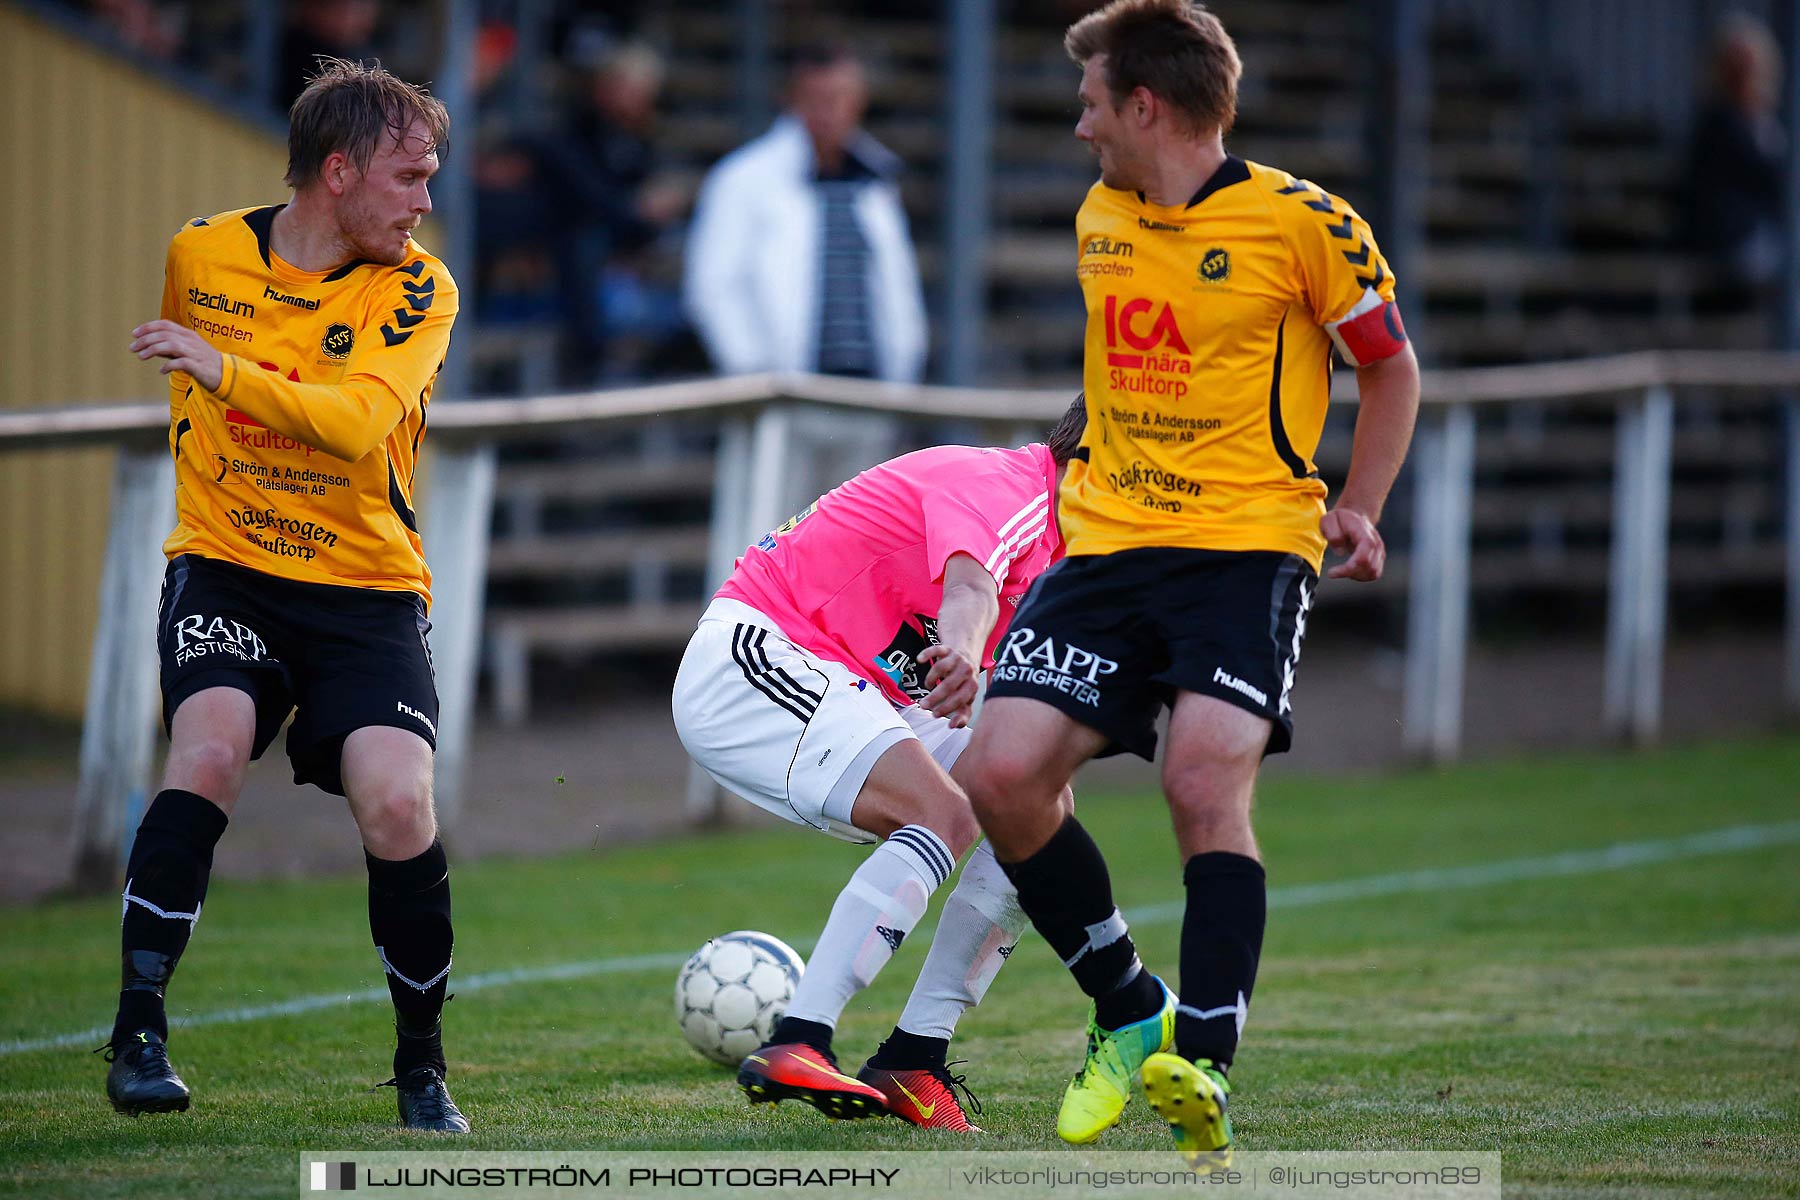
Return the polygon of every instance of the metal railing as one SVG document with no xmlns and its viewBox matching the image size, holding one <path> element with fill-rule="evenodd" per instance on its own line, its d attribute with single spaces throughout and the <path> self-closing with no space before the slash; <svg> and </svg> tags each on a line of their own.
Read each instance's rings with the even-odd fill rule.
<svg viewBox="0 0 1800 1200">
<path fill-rule="evenodd" d="M 714 470 L 708 580 L 721 580 L 743 548 L 813 496 L 871 461 L 880 438 L 859 437 L 857 423 L 903 416 L 974 424 L 995 441 L 1020 442 L 1038 435 L 1067 406 L 1069 391 L 916 387 L 804 375 L 760 375 L 567 395 L 447 402 L 432 406 L 430 484 L 420 515 L 434 569 L 434 649 L 441 699 L 437 786 L 443 820 L 455 821 L 472 714 L 498 443 L 680 416 L 718 420 L 722 431 Z M 1604 711 L 1610 731 L 1638 743 L 1655 737 L 1660 723 L 1673 415 L 1681 388 L 1800 393 L 1800 354 L 1650 353 L 1548 364 L 1426 372 L 1420 423 L 1412 454 L 1413 515 L 1408 574 L 1404 745 L 1420 758 L 1447 761 L 1460 753 L 1470 597 L 1471 519 L 1479 407 L 1595 400 L 1616 407 Z M 145 795 L 157 702 L 153 622 L 174 473 L 166 448 L 167 409 L 159 404 L 0 413 L 0 451 L 108 443 L 120 448 L 83 738 L 76 838 L 78 879 L 109 886 Z M 1785 695 L 1789 709 L 1800 709 L 1800 403 L 1787 396 L 1784 406 Z M 1342 373 L 1333 399 L 1354 402 L 1354 381 Z"/>
</svg>

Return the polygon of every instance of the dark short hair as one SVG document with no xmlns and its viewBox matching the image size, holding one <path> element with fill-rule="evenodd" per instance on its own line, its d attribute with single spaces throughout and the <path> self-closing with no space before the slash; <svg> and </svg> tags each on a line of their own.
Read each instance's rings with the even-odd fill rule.
<svg viewBox="0 0 1800 1200">
<path fill-rule="evenodd" d="M 865 66 L 863 57 L 856 45 L 847 39 L 835 37 L 812 39 L 795 45 L 786 56 L 789 77 L 803 73 L 847 64 Z"/>
<path fill-rule="evenodd" d="M 289 153 L 286 182 L 297 189 L 316 180 L 330 154 L 342 152 L 359 170 L 365 172 L 386 135 L 398 143 L 417 120 L 423 122 L 432 149 L 442 154 L 448 147 L 449 115 L 443 103 L 423 88 L 406 82 L 374 62 L 362 63 L 320 55 L 318 69 L 290 108 Z"/>
<path fill-rule="evenodd" d="M 1195 133 L 1228 132 L 1235 120 L 1237 89 L 1242 69 L 1235 45 L 1217 17 L 1194 0 L 1116 0 L 1076 22 L 1065 33 L 1064 48 L 1077 63 L 1084 65 L 1094 56 L 1105 55 L 1105 75 L 1116 110 L 1137 87 L 1143 87 L 1180 114 Z"/>
<path fill-rule="evenodd" d="M 1046 442 L 1059 469 L 1073 459 L 1081 444 L 1087 426 L 1087 415 L 1085 393 L 1078 393 L 1073 402 L 1047 436 Z"/>
</svg>

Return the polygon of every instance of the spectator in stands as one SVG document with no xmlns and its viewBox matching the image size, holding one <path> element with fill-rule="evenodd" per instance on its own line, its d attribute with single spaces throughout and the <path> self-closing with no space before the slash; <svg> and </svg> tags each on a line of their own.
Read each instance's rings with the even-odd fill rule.
<svg viewBox="0 0 1800 1200">
<path fill-rule="evenodd" d="M 647 45 L 593 32 L 571 40 L 569 55 L 580 71 L 583 90 L 572 117 L 549 137 L 536 139 L 535 156 L 543 178 L 565 216 L 559 222 L 559 290 L 565 323 L 564 381 L 583 385 L 620 372 L 619 345 L 626 338 L 653 345 L 675 336 L 685 324 L 673 284 L 659 284 L 647 252 L 678 221 L 687 203 L 683 191 L 656 178 L 656 156 L 651 136 L 664 74 L 662 59 Z"/>
<path fill-rule="evenodd" d="M 477 122 L 473 163 L 476 209 L 475 241 L 478 314 L 483 327 L 548 325 L 559 313 L 556 258 L 556 198 L 548 189 L 537 161 L 533 142 L 522 137 L 505 114 L 502 94 L 518 65 L 518 31 L 504 21 L 485 21 L 476 39 L 473 61 Z M 494 381 L 483 379 L 480 386 L 493 387 Z"/>
<path fill-rule="evenodd" d="M 381 14 L 377 0 L 298 0 L 290 5 L 278 53 L 275 102 L 284 112 L 316 72 L 319 56 L 335 57 L 355 62 L 376 58 L 373 36 Z"/>
<path fill-rule="evenodd" d="M 173 60 L 183 48 L 182 19 L 185 14 L 180 10 L 158 5 L 149 0 L 93 0 L 89 7 L 92 13 L 114 37 L 133 51 L 160 60 Z"/>
<path fill-rule="evenodd" d="M 729 374 L 774 370 L 804 370 L 898 381 L 918 381 L 925 361 L 927 330 L 916 262 L 897 186 L 898 159 L 859 126 L 868 100 L 864 68 L 850 48 L 834 46 L 804 50 L 794 58 L 785 110 L 767 133 L 727 156 L 710 171 L 701 190 L 687 249 L 685 292 L 687 305 L 717 369 Z"/>
<path fill-rule="evenodd" d="M 1711 256 L 1728 272 L 1734 293 L 1743 297 L 1746 307 L 1762 307 L 1772 300 L 1787 267 L 1784 238 L 1784 164 L 1788 137 L 1776 118 L 1783 66 L 1779 46 L 1766 24 L 1744 14 L 1734 14 L 1721 25 L 1711 56 L 1708 98 L 1697 119 L 1683 179 L 1684 239 L 1691 248 Z"/>
</svg>

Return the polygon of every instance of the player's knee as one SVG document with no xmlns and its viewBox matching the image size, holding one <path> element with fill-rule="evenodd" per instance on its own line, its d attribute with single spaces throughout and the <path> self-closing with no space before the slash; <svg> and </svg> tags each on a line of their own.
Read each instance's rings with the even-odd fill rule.
<svg viewBox="0 0 1800 1200">
<path fill-rule="evenodd" d="M 1239 777 L 1227 764 L 1203 763 L 1178 768 L 1166 766 L 1162 778 L 1164 792 L 1173 806 L 1196 815 L 1217 812 L 1223 813 L 1241 806 L 1247 810 L 1251 781 Z"/>
<path fill-rule="evenodd" d="M 947 791 L 930 806 L 920 823 L 924 824 L 942 840 L 955 858 L 960 859 L 979 836 L 979 825 L 968 800 L 959 790 Z"/>
<path fill-rule="evenodd" d="M 1174 821 L 1184 835 L 1181 840 L 1205 848 L 1234 846 L 1244 840 L 1249 832 L 1254 773 L 1232 770 L 1229 764 L 1211 763 L 1165 769 L 1162 781 Z"/>
<path fill-rule="evenodd" d="M 1002 816 L 1025 803 L 1035 794 L 1035 764 L 1026 756 L 1009 754 L 1004 751 L 991 751 L 971 760 L 958 775 L 958 781 L 968 794 L 973 814 L 984 823 L 994 816 Z"/>
<path fill-rule="evenodd" d="M 371 795 L 361 797 L 357 808 L 364 844 L 378 858 L 397 859 L 411 858 L 427 849 L 436 836 L 435 816 L 429 788 L 407 781 L 376 788 Z"/>
<path fill-rule="evenodd" d="M 190 791 L 205 797 L 229 812 L 237 797 L 247 764 L 240 749 L 225 738 L 207 737 L 188 741 L 172 749 L 165 770 L 165 786 Z"/>
</svg>

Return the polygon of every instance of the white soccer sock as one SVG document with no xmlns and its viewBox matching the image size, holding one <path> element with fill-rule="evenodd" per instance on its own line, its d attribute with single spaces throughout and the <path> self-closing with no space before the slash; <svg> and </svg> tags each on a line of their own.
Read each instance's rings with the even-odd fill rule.
<svg viewBox="0 0 1800 1200">
<path fill-rule="evenodd" d="M 946 901 L 927 958 L 897 1026 L 904 1031 L 921 1036 L 949 1039 L 961 1014 L 980 1001 L 1028 924 L 1015 890 L 997 862 L 989 844 L 984 840 L 970 857 L 956 888 Z"/>
<path fill-rule="evenodd" d="M 931 895 L 954 868 L 954 859 L 940 837 L 921 825 L 908 825 L 898 830 L 872 852 L 847 883 L 835 903 L 786 1015 L 835 1027 L 850 998 L 873 980 L 924 914 Z"/>
</svg>

